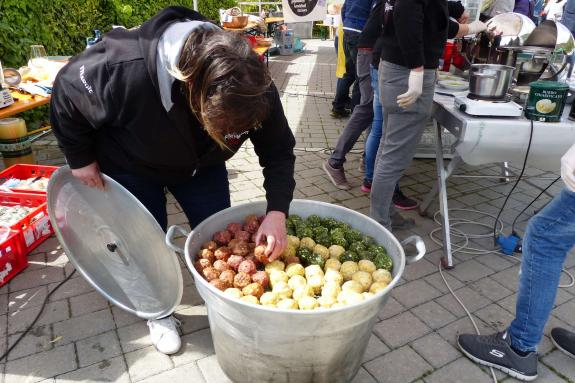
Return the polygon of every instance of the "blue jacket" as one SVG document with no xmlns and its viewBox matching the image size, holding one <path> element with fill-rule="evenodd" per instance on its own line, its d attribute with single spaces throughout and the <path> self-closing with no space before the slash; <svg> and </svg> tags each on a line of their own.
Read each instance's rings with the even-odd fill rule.
<svg viewBox="0 0 575 383">
<path fill-rule="evenodd" d="M 341 12 L 342 22 L 345 29 L 349 30 L 353 30 L 359 33 L 363 30 L 365 24 L 368 18 L 373 5 L 374 0 L 346 0 L 342 8 Z"/>
<path fill-rule="evenodd" d="M 565 5 L 563 14 L 561 22 L 562 22 L 571 32 L 575 37 L 575 0 L 568 0 Z"/>
</svg>

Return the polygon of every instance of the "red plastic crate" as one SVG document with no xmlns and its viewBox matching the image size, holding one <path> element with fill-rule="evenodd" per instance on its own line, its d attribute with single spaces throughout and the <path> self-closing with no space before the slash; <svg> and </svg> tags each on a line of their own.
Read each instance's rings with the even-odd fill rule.
<svg viewBox="0 0 575 383">
<path fill-rule="evenodd" d="M 35 165 L 25 164 L 16 164 L 0 172 L 0 185 L 12 178 L 23 180 L 35 177 L 44 177 L 48 178 L 60 167 L 54 166 Z M 38 194 L 46 195 L 46 192 L 37 190 L 13 188 L 9 189 L 15 192 Z"/>
<path fill-rule="evenodd" d="M 19 231 L 11 230 L 9 236 L 4 241 L 0 243 L 0 286 L 4 285 L 11 279 L 28 266 L 28 261 L 27 256 L 22 253 L 19 241 L 20 235 Z"/>
<path fill-rule="evenodd" d="M 27 255 L 35 248 L 46 239 L 52 235 L 53 231 L 49 218 L 47 210 L 46 195 L 38 194 L 31 194 L 11 192 L 0 192 L 0 206 L 21 206 L 34 208 L 29 214 L 16 223 L 11 226 L 11 229 L 18 231 L 19 235 L 18 239 L 20 243 L 20 249 L 23 255 Z"/>
</svg>

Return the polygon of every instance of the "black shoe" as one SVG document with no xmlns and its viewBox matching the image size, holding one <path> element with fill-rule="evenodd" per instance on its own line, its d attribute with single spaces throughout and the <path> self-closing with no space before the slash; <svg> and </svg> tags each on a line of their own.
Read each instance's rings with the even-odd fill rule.
<svg viewBox="0 0 575 383">
<path fill-rule="evenodd" d="M 332 109 L 331 114 L 332 117 L 337 118 L 342 118 L 347 117 L 349 116 L 351 112 L 349 110 L 345 109 Z"/>
<path fill-rule="evenodd" d="M 465 334 L 458 337 L 458 345 L 462 352 L 473 361 L 482 365 L 498 369 L 522 381 L 531 381 L 537 378 L 537 368 L 538 358 L 536 352 L 531 352 L 524 356 L 519 355 L 511 346 L 511 340 L 506 331 L 494 334 L 482 336 L 478 335 Z"/>
<path fill-rule="evenodd" d="M 402 190 L 395 191 L 392 200 L 396 208 L 402 210 L 411 210 L 416 209 L 418 205 L 417 201 L 406 196 L 400 191 Z"/>
<path fill-rule="evenodd" d="M 575 333 L 569 331 L 562 328 L 557 328 L 552 329 L 550 334 L 553 344 L 561 351 L 572 358 L 575 358 Z"/>
<path fill-rule="evenodd" d="M 390 216 L 391 220 L 391 226 L 393 231 L 400 230 L 408 230 L 414 227 L 415 225 L 415 220 L 411 218 L 406 218 L 404 217 L 400 214 L 396 212 Z"/>
</svg>

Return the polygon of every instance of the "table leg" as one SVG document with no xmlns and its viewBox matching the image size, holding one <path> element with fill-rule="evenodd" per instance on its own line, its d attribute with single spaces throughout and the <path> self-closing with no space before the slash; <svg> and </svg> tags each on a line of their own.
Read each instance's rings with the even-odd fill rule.
<svg viewBox="0 0 575 383">
<path fill-rule="evenodd" d="M 444 163 L 442 139 L 442 126 L 435 120 L 432 121 L 436 132 L 436 165 L 438 178 L 437 185 L 439 196 L 441 219 L 444 256 L 442 259 L 443 266 L 446 268 L 453 268 L 453 263 L 451 246 L 450 229 L 447 195 L 446 182 L 448 175 Z"/>
<path fill-rule="evenodd" d="M 435 183 L 430 191 L 426 195 L 424 199 L 419 206 L 419 214 L 422 216 L 427 216 L 432 217 L 434 212 L 430 212 L 429 208 L 431 204 L 435 199 L 439 191 L 439 183 Z M 459 165 L 463 162 L 461 158 L 458 154 L 455 154 L 447 166 L 445 172 L 445 177 L 446 179 L 450 177 Z"/>
<path fill-rule="evenodd" d="M 509 176 L 510 175 L 509 172 L 508 162 L 502 162 L 500 165 L 501 171 L 501 175 L 500 182 L 508 182 L 510 181 Z"/>
</svg>

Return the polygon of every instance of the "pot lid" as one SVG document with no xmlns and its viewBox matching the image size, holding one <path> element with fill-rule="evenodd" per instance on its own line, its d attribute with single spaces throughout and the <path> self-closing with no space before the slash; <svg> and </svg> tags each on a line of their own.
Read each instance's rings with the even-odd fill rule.
<svg viewBox="0 0 575 383">
<path fill-rule="evenodd" d="M 182 298 L 183 284 L 180 266 L 176 254 L 165 245 L 165 234 L 153 217 L 135 197 L 117 182 L 102 174 L 106 186 L 104 191 L 85 186 L 73 176 L 69 167 L 65 166 L 57 170 L 51 177 L 48 185 L 47 194 L 49 216 L 58 238 L 72 264 L 91 285 L 106 298 L 116 305 L 144 319 L 155 319 L 171 314 Z"/>
</svg>

